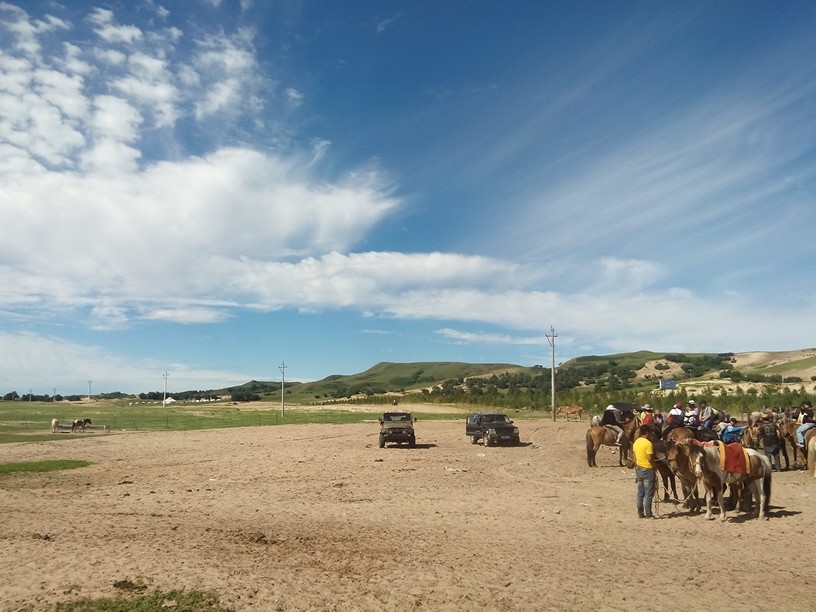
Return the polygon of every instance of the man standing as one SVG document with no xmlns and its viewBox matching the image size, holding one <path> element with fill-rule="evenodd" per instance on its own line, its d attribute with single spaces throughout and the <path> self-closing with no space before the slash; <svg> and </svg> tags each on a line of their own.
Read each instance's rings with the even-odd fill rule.
<svg viewBox="0 0 816 612">
<path fill-rule="evenodd" d="M 638 518 L 653 519 L 652 504 L 656 486 L 655 470 L 653 466 L 653 455 L 654 451 L 651 438 L 652 430 L 649 426 L 641 425 L 639 429 L 639 436 L 633 444 L 633 450 L 635 457 L 635 472 L 637 487 L 637 495 L 636 499 Z"/>
<path fill-rule="evenodd" d="M 780 451 L 780 434 L 778 426 L 773 420 L 773 416 L 763 415 L 762 419 L 762 423 L 759 428 L 759 438 L 763 443 L 765 455 L 770 461 L 774 471 L 781 472 Z"/>
</svg>

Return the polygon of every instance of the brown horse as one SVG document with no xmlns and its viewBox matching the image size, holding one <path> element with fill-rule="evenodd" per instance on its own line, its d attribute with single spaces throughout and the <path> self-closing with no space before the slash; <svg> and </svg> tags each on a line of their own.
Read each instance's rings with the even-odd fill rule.
<svg viewBox="0 0 816 612">
<path fill-rule="evenodd" d="M 694 474 L 689 457 L 689 444 L 677 444 L 673 442 L 667 442 L 655 447 L 657 464 L 667 464 L 671 472 L 680 478 L 684 504 L 693 512 L 699 512 L 702 507 L 697 492 L 698 477 Z"/>
<path fill-rule="evenodd" d="M 596 455 L 601 445 L 614 446 L 618 435 L 606 426 L 592 426 L 587 430 L 586 437 L 587 461 L 589 467 L 597 467 L 596 459 Z M 637 420 L 633 419 L 621 425 L 623 429 L 624 433 L 621 446 L 619 448 L 619 465 L 624 467 L 624 459 L 627 467 L 633 467 L 633 463 L 629 455 L 632 443 L 638 434 Z"/>
<path fill-rule="evenodd" d="M 560 414 L 565 414 L 568 422 L 570 419 L 570 415 L 577 415 L 579 421 L 582 419 L 583 409 L 580 405 L 570 405 L 568 406 L 560 406 L 556 407 L 556 417 Z"/>
<path fill-rule="evenodd" d="M 653 465 L 656 471 L 660 476 L 663 483 L 663 488 L 664 492 L 663 501 L 667 502 L 673 499 L 678 499 L 676 487 L 676 480 L 675 475 L 665 458 L 667 445 L 665 442 L 658 440 L 653 442 L 654 458 Z M 674 497 L 672 499 L 669 495 L 669 489 Z"/>
<path fill-rule="evenodd" d="M 808 441 L 807 450 L 807 458 L 810 472 L 816 479 L 816 435 L 812 435 Z"/>
<path fill-rule="evenodd" d="M 783 417 L 781 421 L 778 422 L 779 434 L 779 444 L 780 452 L 785 463 L 784 469 L 786 470 L 790 469 L 791 464 L 787 448 L 789 444 L 793 450 L 794 458 L 794 466 L 797 461 L 797 450 L 795 440 L 795 426 L 791 432 L 789 426 L 791 422 L 788 417 Z"/>
<path fill-rule="evenodd" d="M 678 427 L 671 430 L 666 438 L 667 442 L 679 443 L 690 438 L 696 439 L 700 441 L 718 440 L 717 433 L 712 430 L 701 428 L 696 430 L 686 427 Z"/>
</svg>

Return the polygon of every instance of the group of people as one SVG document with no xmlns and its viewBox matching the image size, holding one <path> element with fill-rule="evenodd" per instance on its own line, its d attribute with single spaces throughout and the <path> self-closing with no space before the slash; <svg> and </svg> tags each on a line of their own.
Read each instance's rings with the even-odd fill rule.
<svg viewBox="0 0 816 612">
<path fill-rule="evenodd" d="M 635 476 L 637 487 L 636 502 L 638 518 L 653 519 L 652 504 L 656 486 L 656 476 L 653 464 L 654 456 L 654 441 L 661 430 L 649 416 L 653 412 L 647 404 L 643 409 L 639 434 L 632 447 L 635 465 Z M 663 439 L 670 430 L 682 426 L 711 429 L 724 418 L 722 414 L 714 410 L 701 400 L 699 409 L 691 399 L 686 409 L 679 403 L 674 405 L 668 415 L 667 426 L 662 435 Z M 762 442 L 765 454 L 771 462 L 774 471 L 781 471 L 780 450 L 783 443 L 781 430 L 772 412 L 765 412 L 758 426 L 758 439 Z M 816 420 L 811 402 L 805 401 L 799 406 L 797 421 L 799 425 L 796 431 L 797 444 L 805 450 L 804 434 L 809 430 L 816 427 Z M 739 442 L 746 428 L 737 426 L 737 418 L 730 418 L 727 425 L 720 434 L 724 442 Z M 622 430 L 618 421 L 617 425 L 619 430 L 618 444 L 621 440 Z M 610 405 L 604 413 L 610 412 L 615 407 Z"/>
<path fill-rule="evenodd" d="M 640 424 L 645 425 L 659 433 L 664 440 L 670 431 L 678 427 L 713 429 L 724 418 L 724 414 L 708 405 L 703 399 L 698 406 L 694 400 L 689 400 L 687 406 L 677 403 L 672 407 L 665 420 L 659 409 L 653 409 L 648 403 L 639 409 Z M 601 424 L 608 426 L 617 433 L 616 445 L 622 445 L 624 415 L 623 411 L 611 403 L 605 410 L 601 419 Z M 634 413 L 630 413 L 629 418 L 635 417 Z"/>
</svg>

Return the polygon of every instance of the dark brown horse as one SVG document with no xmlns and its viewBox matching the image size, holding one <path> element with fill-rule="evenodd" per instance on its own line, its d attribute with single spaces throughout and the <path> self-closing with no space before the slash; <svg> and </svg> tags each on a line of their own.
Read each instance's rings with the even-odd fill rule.
<svg viewBox="0 0 816 612">
<path fill-rule="evenodd" d="M 587 430 L 586 437 L 587 461 L 589 467 L 597 467 L 596 459 L 596 455 L 601 445 L 614 446 L 618 435 L 609 428 L 605 426 L 592 426 Z M 632 443 L 637 436 L 638 430 L 637 420 L 633 419 L 621 425 L 623 429 L 624 433 L 621 446 L 619 448 L 619 465 L 624 467 L 624 460 L 627 467 L 632 467 L 633 463 L 629 455 Z"/>
<path fill-rule="evenodd" d="M 660 476 L 663 483 L 663 488 L 664 492 L 663 501 L 667 502 L 673 499 L 678 499 L 676 487 L 676 481 L 675 474 L 670 467 L 666 459 L 666 455 L 667 443 L 658 440 L 653 442 L 654 458 L 653 465 L 657 472 Z M 668 495 L 670 489 L 673 498 Z"/>
</svg>

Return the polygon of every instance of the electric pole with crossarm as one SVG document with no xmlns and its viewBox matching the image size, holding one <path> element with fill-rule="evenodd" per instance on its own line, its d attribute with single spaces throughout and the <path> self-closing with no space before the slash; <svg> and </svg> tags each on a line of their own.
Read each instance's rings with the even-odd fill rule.
<svg viewBox="0 0 816 612">
<path fill-rule="evenodd" d="M 551 325 L 550 333 L 545 335 L 551 347 L 551 353 L 552 357 L 551 366 L 551 408 L 553 421 L 556 421 L 556 398 L 555 375 L 555 339 L 557 334 Z"/>
</svg>

